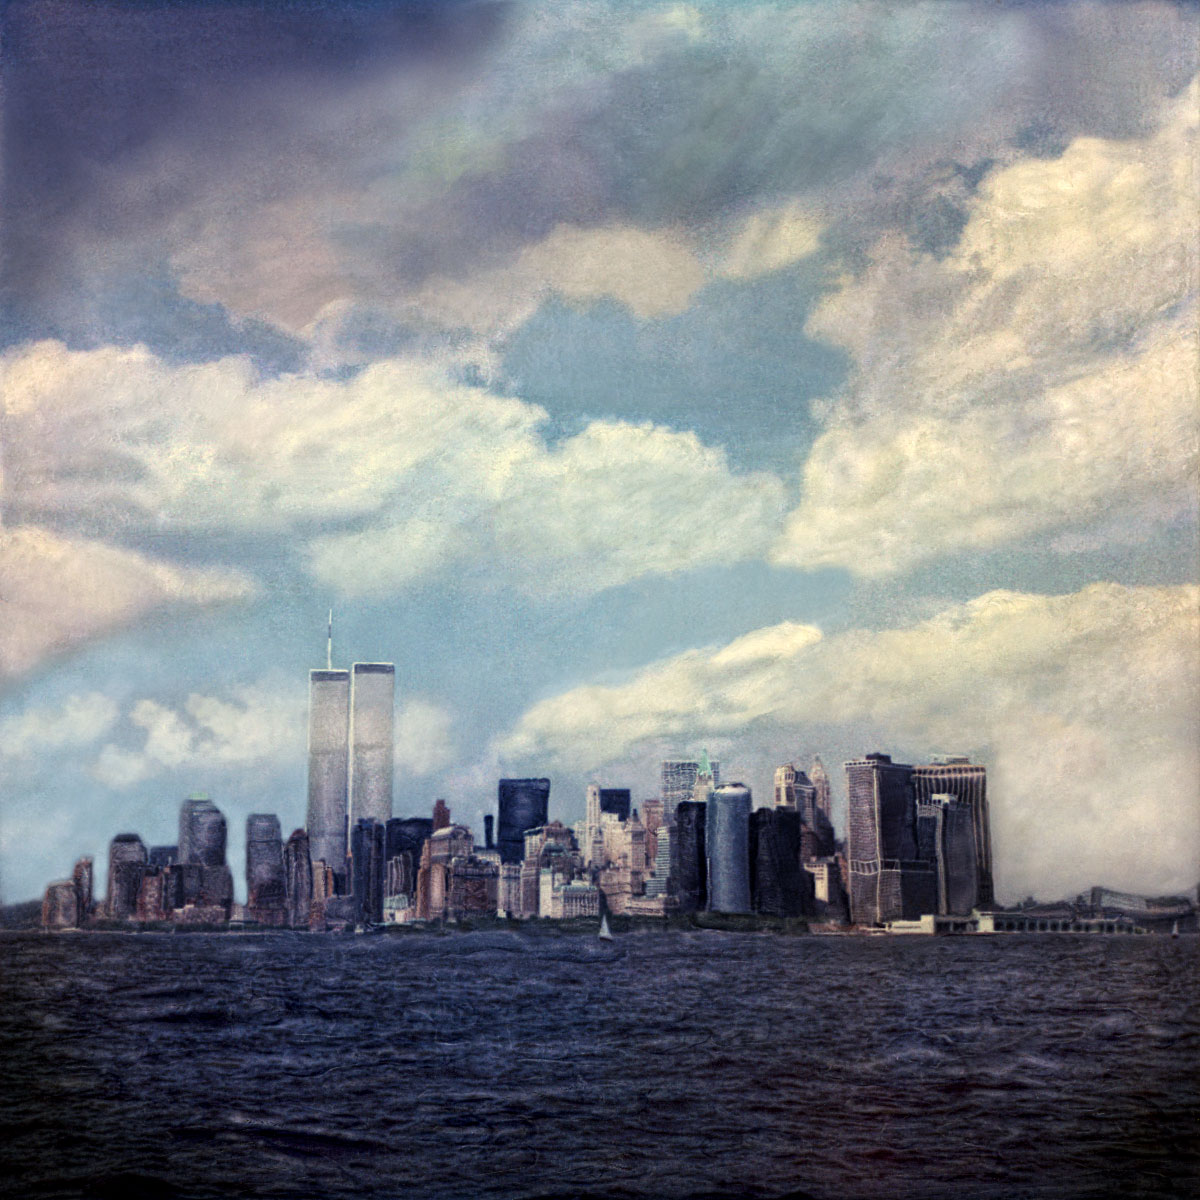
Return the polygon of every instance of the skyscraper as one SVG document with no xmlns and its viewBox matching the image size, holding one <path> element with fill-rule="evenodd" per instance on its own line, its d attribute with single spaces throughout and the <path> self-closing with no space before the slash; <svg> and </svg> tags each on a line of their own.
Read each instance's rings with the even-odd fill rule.
<svg viewBox="0 0 1200 1200">
<path fill-rule="evenodd" d="M 674 821 L 676 809 L 679 803 L 693 799 L 697 777 L 707 766 L 714 786 L 720 783 L 720 764 L 717 760 L 710 763 L 706 751 L 700 760 L 667 760 L 662 762 L 662 781 L 663 823 L 668 824 Z"/>
<path fill-rule="evenodd" d="M 291 834 L 283 851 L 283 857 L 289 924 L 294 928 L 307 928 L 310 920 L 310 912 L 313 896 L 313 875 L 308 834 L 304 829 L 297 829 Z"/>
<path fill-rule="evenodd" d="M 857 924 L 878 924 L 897 919 L 912 919 L 938 910 L 935 865 L 928 859 L 921 859 L 917 841 L 917 812 L 910 765 L 893 763 L 888 754 L 870 754 L 845 764 L 849 797 L 848 836 L 851 918 Z"/>
<path fill-rule="evenodd" d="M 670 872 L 668 882 L 668 892 L 679 912 L 688 913 L 705 910 L 707 903 L 707 871 L 705 838 L 707 802 L 680 801 L 676 809 L 674 825 L 665 827 L 671 831 L 669 840 Z"/>
<path fill-rule="evenodd" d="M 750 814 L 749 855 L 752 907 L 755 912 L 784 917 L 798 917 L 813 910 L 814 893 L 811 878 L 801 866 L 801 818 L 799 812 L 788 807 L 761 808 Z"/>
<path fill-rule="evenodd" d="M 194 793 L 183 801 L 180 812 L 178 851 L 180 863 L 207 866 L 224 866 L 226 856 L 227 828 L 225 817 L 209 797 L 201 793 Z"/>
<path fill-rule="evenodd" d="M 254 919 L 266 924 L 284 924 L 286 920 L 286 904 L 287 894 L 283 859 L 281 828 L 278 818 L 272 814 L 251 814 L 246 821 L 246 870 L 248 907 Z"/>
<path fill-rule="evenodd" d="M 356 920 L 361 923 L 382 924 L 385 869 L 386 826 L 370 817 L 356 821 L 351 832 L 351 887 L 355 905 Z"/>
<path fill-rule="evenodd" d="M 986 787 L 986 767 L 972 763 L 965 756 L 934 756 L 930 764 L 913 767 L 913 786 L 918 800 L 931 798 L 934 794 L 955 795 L 970 809 L 974 837 L 978 880 L 978 895 L 974 907 L 986 908 L 994 905 L 994 891 L 989 816 Z"/>
<path fill-rule="evenodd" d="M 395 668 L 391 663 L 354 663 L 351 669 L 349 738 L 349 811 L 351 824 L 363 819 L 371 819 L 383 823 L 392 818 L 393 789 L 394 692 Z"/>
<path fill-rule="evenodd" d="M 608 813 L 617 816 L 619 820 L 625 821 L 629 820 L 631 809 L 631 789 L 613 788 L 600 788 L 599 793 L 599 806 L 601 814 Z"/>
<path fill-rule="evenodd" d="M 310 670 L 308 746 L 308 785 L 307 826 L 312 862 L 323 861 L 336 872 L 343 872 L 347 853 L 347 825 L 350 689 L 350 675 L 347 670 Z"/>
<path fill-rule="evenodd" d="M 502 863 L 521 863 L 525 852 L 524 836 L 527 831 L 544 826 L 548 823 L 548 801 L 551 781 L 547 778 L 527 778 L 523 779 L 500 779 L 498 790 L 498 844 Z"/>
<path fill-rule="evenodd" d="M 831 783 L 827 772 L 819 756 L 814 756 L 812 766 L 807 774 L 816 790 L 816 808 L 823 813 L 832 828 L 832 810 Z"/>
<path fill-rule="evenodd" d="M 138 893 L 146 871 L 147 859 L 147 850 L 140 837 L 132 832 L 115 835 L 110 844 L 107 890 L 106 916 L 112 919 L 127 919 L 135 914 Z"/>
<path fill-rule="evenodd" d="M 709 911 L 728 913 L 747 913 L 751 911 L 751 896 L 749 874 L 749 822 L 751 807 L 751 792 L 739 782 L 718 786 L 707 799 L 706 842 Z"/>
</svg>

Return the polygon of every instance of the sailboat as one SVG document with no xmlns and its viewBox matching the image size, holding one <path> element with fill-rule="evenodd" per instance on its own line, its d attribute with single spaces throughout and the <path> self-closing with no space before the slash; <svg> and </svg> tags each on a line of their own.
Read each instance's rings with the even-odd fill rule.
<svg viewBox="0 0 1200 1200">
<path fill-rule="evenodd" d="M 1175 920 L 1172 928 L 1171 935 L 1172 938 L 1179 938 L 1179 927 L 1178 920 Z"/>
<path fill-rule="evenodd" d="M 609 941 L 613 940 L 613 936 L 610 930 L 607 920 L 607 914 L 603 914 L 600 927 L 597 935 L 600 940 Z"/>
</svg>

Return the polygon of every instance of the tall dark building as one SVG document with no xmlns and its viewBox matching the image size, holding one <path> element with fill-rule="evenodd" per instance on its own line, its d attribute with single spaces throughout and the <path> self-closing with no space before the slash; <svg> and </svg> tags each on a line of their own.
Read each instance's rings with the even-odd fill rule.
<svg viewBox="0 0 1200 1200">
<path fill-rule="evenodd" d="M 783 917 L 796 917 L 810 914 L 814 908 L 811 878 L 801 867 L 801 817 L 798 811 L 782 808 L 754 810 L 750 816 L 749 845 L 752 908 L 754 912 Z"/>
<path fill-rule="evenodd" d="M 214 866 L 224 865 L 226 858 L 227 829 L 225 817 L 211 800 L 200 792 L 186 798 L 180 809 L 178 854 L 180 862 Z"/>
<path fill-rule="evenodd" d="M 132 917 L 136 911 L 138 893 L 147 869 L 147 850 L 140 837 L 133 832 L 115 835 L 110 844 L 106 914 L 111 919 L 126 919 Z"/>
<path fill-rule="evenodd" d="M 498 843 L 502 863 L 521 863 L 524 856 L 524 836 L 526 831 L 544 826 L 548 823 L 548 803 L 551 781 L 547 778 L 501 779 L 499 783 L 498 808 Z"/>
<path fill-rule="evenodd" d="M 934 863 L 921 857 L 917 841 L 917 812 L 910 765 L 894 763 L 887 754 L 868 754 L 862 759 L 846 763 L 849 806 L 848 825 L 849 890 L 852 921 L 858 924 L 878 924 L 897 919 L 915 919 L 923 914 L 937 912 L 937 890 Z"/>
<path fill-rule="evenodd" d="M 494 818 L 493 814 L 485 814 L 484 818 L 485 848 L 491 850 L 495 848 L 494 837 Z"/>
<path fill-rule="evenodd" d="M 971 907 L 990 908 L 994 903 L 994 889 L 989 815 L 986 788 L 986 768 L 960 756 L 936 756 L 930 764 L 913 767 L 913 787 L 918 800 L 928 799 L 936 794 L 954 795 L 970 808 L 978 874 L 978 891 L 976 901 Z"/>
<path fill-rule="evenodd" d="M 307 831 L 298 829 L 293 832 L 283 850 L 283 863 L 289 925 L 294 928 L 308 928 L 313 891 L 313 875 Z"/>
<path fill-rule="evenodd" d="M 688 800 L 679 802 L 675 810 L 675 819 L 669 842 L 670 864 L 668 892 L 674 899 L 677 910 L 683 913 L 702 911 L 707 908 L 707 871 L 705 838 L 707 811 L 707 803 Z"/>
<path fill-rule="evenodd" d="M 272 814 L 251 814 L 246 821 L 246 870 L 248 906 L 256 920 L 273 924 L 284 924 L 287 896 L 283 861 L 281 827 L 278 818 Z"/>
<path fill-rule="evenodd" d="M 970 804 L 951 794 L 935 794 L 929 798 L 917 800 L 917 824 L 919 853 L 934 864 L 937 883 L 938 913 L 945 915 L 967 916 L 977 905 L 979 885 L 973 814 Z"/>
<path fill-rule="evenodd" d="M 78 917 L 80 925 L 86 922 L 94 910 L 94 866 L 92 857 L 83 857 L 76 861 L 72 874 L 72 882 L 76 892 Z"/>
<path fill-rule="evenodd" d="M 623 821 L 628 821 L 631 810 L 631 789 L 613 788 L 599 788 L 599 795 L 600 812 L 613 814 Z"/>
<path fill-rule="evenodd" d="M 433 831 L 436 832 L 441 829 L 448 828 L 451 823 L 451 815 L 449 807 L 444 799 L 438 798 L 433 806 L 432 825 Z"/>
<path fill-rule="evenodd" d="M 708 902 L 709 911 L 725 913 L 749 913 L 751 909 L 749 866 L 749 820 L 751 808 L 751 792 L 741 783 L 729 783 L 716 787 L 707 800 L 706 841 Z"/>
<path fill-rule="evenodd" d="M 385 838 L 385 856 L 389 861 L 406 853 L 410 855 L 414 872 L 420 861 L 423 846 L 433 833 L 433 820 L 427 817 L 409 817 L 405 818 L 393 818 L 387 822 Z"/>
<path fill-rule="evenodd" d="M 357 820 L 351 832 L 350 876 L 356 919 L 360 923 L 382 924 L 385 871 L 386 828 L 384 823 L 370 818 Z"/>
</svg>

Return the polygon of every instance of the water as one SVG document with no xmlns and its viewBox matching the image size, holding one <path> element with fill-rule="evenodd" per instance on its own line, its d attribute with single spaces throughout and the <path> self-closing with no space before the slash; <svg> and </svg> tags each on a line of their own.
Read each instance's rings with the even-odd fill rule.
<svg viewBox="0 0 1200 1200">
<path fill-rule="evenodd" d="M 1195 938 L 786 938 L 705 932 L 632 934 L 614 941 L 501 933 L 386 938 L 292 935 L 4 935 L 0 1029 L 5 1085 L 0 1091 L 0 1191 L 19 1197 L 628 1197 L 747 1196 L 1012 1198 L 1197 1195 L 1200 1130 L 1200 949 Z"/>
</svg>

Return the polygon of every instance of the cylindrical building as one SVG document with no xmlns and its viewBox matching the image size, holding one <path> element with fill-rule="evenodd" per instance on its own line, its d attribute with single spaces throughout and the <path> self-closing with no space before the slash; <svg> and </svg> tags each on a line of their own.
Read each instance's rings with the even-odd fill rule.
<svg viewBox="0 0 1200 1200">
<path fill-rule="evenodd" d="M 394 691 L 395 667 L 389 663 L 354 663 L 351 672 L 349 741 L 350 745 L 349 784 L 350 827 L 360 820 L 371 819 L 385 824 L 392 817 L 393 791 Z"/>
<path fill-rule="evenodd" d="M 127 919 L 135 914 L 138 894 L 145 873 L 147 861 L 147 850 L 140 837 L 134 833 L 117 834 L 110 843 L 106 915 L 111 919 Z"/>
<path fill-rule="evenodd" d="M 335 872 L 343 872 L 347 853 L 348 776 L 350 689 L 350 673 L 345 670 L 311 670 L 310 675 L 308 746 L 308 776 L 307 831 L 312 862 L 323 861 Z"/>
<path fill-rule="evenodd" d="M 178 845 L 179 861 L 213 867 L 224 865 L 226 856 L 227 827 L 225 817 L 210 798 L 199 792 L 186 799 L 181 806 L 179 825 L 179 841 Z"/>
<path fill-rule="evenodd" d="M 707 801 L 706 842 L 708 877 L 708 911 L 728 913 L 749 913 L 751 909 L 751 894 L 749 876 L 749 820 L 751 808 L 751 791 L 741 783 L 730 783 L 714 788 Z"/>
</svg>

